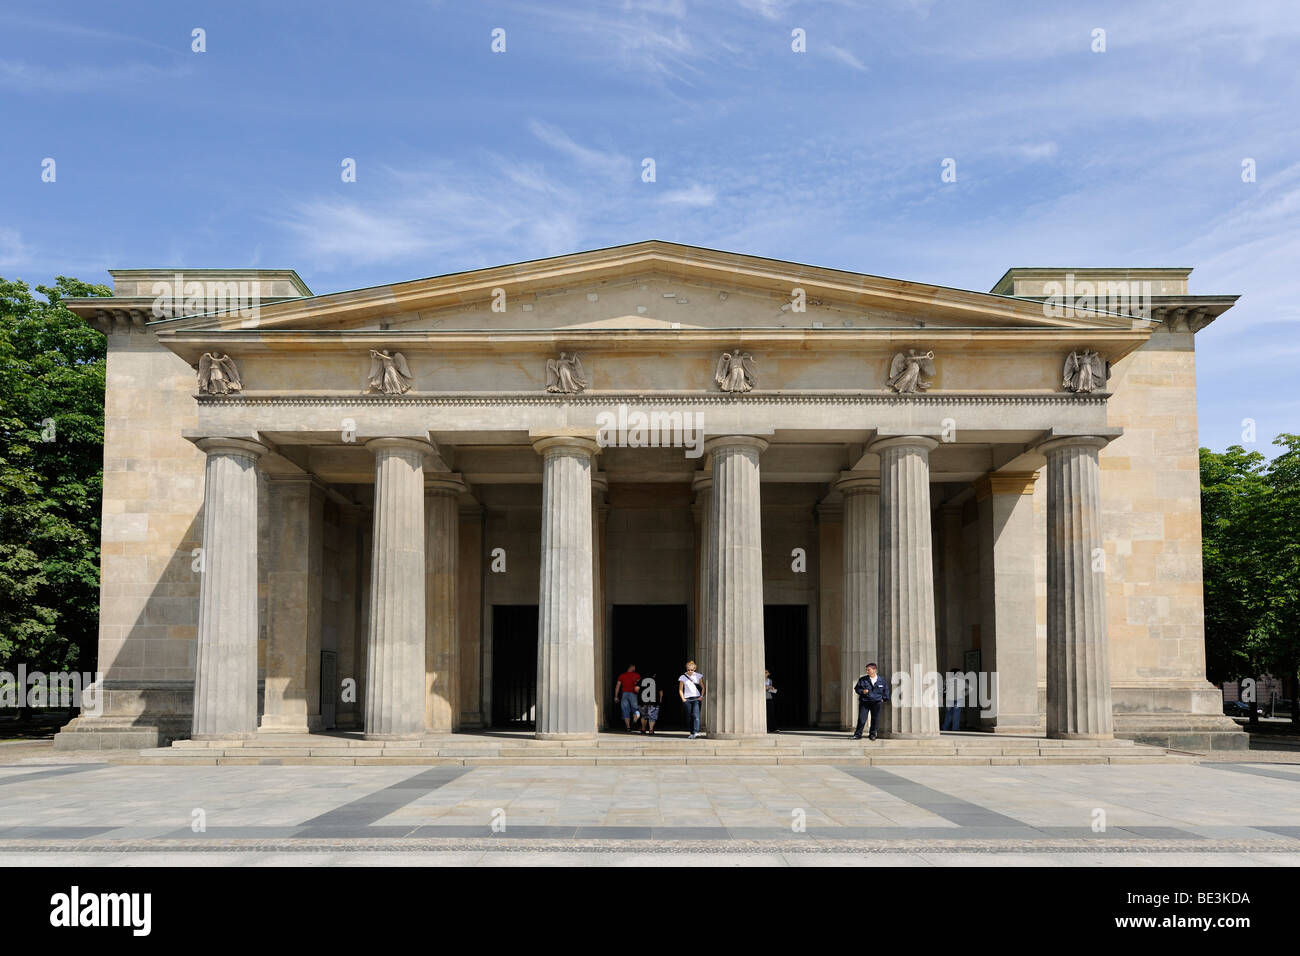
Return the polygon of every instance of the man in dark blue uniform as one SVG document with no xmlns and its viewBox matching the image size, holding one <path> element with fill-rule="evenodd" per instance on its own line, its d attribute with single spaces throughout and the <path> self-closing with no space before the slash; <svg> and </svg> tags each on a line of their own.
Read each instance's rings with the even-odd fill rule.
<svg viewBox="0 0 1300 956">
<path fill-rule="evenodd" d="M 882 704 L 890 699 L 888 683 L 877 674 L 877 667 L 875 663 L 870 663 L 865 666 L 865 675 L 859 678 L 854 688 L 859 700 L 859 712 L 856 729 L 851 739 L 861 739 L 863 730 L 870 714 L 869 740 L 877 740 Z"/>
</svg>

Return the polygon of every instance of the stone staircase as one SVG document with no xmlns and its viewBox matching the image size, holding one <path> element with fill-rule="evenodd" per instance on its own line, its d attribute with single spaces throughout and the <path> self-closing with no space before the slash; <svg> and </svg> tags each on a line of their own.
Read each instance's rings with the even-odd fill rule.
<svg viewBox="0 0 1300 956">
<path fill-rule="evenodd" d="M 364 740 L 359 733 L 299 734 L 263 734 L 247 741 L 176 741 L 169 747 L 118 753 L 108 758 L 115 763 L 170 765 L 520 766 L 533 765 L 635 766 L 820 764 L 825 765 L 1015 765 L 1193 763 L 1200 757 L 1125 740 L 1085 741 L 969 733 L 946 733 L 934 740 L 889 739 L 854 741 L 845 733 L 812 732 L 779 734 L 749 739 L 688 739 L 681 735 L 648 737 L 637 734 L 603 733 L 591 741 L 540 741 L 524 733 L 490 732 L 429 736 L 419 740 L 378 742 Z"/>
</svg>

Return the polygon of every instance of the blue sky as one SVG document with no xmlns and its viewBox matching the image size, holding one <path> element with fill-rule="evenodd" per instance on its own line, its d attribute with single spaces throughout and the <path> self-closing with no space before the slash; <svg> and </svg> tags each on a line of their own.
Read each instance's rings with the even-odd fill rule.
<svg viewBox="0 0 1300 956">
<path fill-rule="evenodd" d="M 939 0 L 658 2 L 328 2 L 97 3 L 51 1 L 0 10 L 0 276 L 38 283 L 60 273 L 107 283 L 104 269 L 160 266 L 293 268 L 320 293 L 654 238 L 985 291 L 1011 266 L 1193 266 L 1192 292 L 1243 294 L 1240 304 L 1198 336 L 1200 442 L 1216 449 L 1241 442 L 1243 418 L 1256 420 L 1261 452 L 1278 431 L 1300 431 L 1294 367 L 1300 358 L 1300 75 L 1300 4 L 1281 2 L 943 2 Z M 341 182 L 343 158 L 357 160 L 357 182 Z M 943 159 L 956 160 L 957 182 L 941 182 Z M 43 158 L 56 160 L 56 182 L 41 182 Z M 655 159 L 656 182 L 641 182 L 643 158 Z M 206 31 L 206 53 L 191 52 L 193 29 Z M 807 53 L 791 51 L 793 29 L 805 30 Z M 491 52 L 493 29 L 505 30 L 506 53 Z M 1256 161 L 1256 182 L 1241 181 L 1245 158 Z M 1105 30 L 1105 52 L 1092 52 L 1095 29 Z"/>
</svg>

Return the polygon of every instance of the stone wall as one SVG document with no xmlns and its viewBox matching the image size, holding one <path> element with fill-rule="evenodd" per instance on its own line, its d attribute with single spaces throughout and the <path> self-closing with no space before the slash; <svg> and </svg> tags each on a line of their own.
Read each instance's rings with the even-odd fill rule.
<svg viewBox="0 0 1300 956">
<path fill-rule="evenodd" d="M 1168 731 L 1185 729 L 1184 745 L 1204 744 L 1203 732 L 1237 729 L 1221 712 L 1221 695 L 1205 679 L 1205 663 L 1195 359 L 1193 333 L 1157 330 L 1143 347 L 1113 365 L 1108 423 L 1123 427 L 1125 433 L 1101 451 L 1103 529 L 1107 566 L 1107 616 L 1116 731 L 1130 736 L 1159 725 L 1162 741 L 1172 739 Z"/>
<path fill-rule="evenodd" d="M 104 710 L 99 718 L 76 718 L 55 742 L 60 749 L 153 746 L 189 733 L 198 615 L 199 576 L 195 564 L 201 542 L 205 455 L 182 436 L 182 430 L 196 426 L 195 373 L 182 359 L 160 345 L 151 331 L 134 328 L 108 333 L 106 385 L 98 670 L 103 674 Z"/>
</svg>

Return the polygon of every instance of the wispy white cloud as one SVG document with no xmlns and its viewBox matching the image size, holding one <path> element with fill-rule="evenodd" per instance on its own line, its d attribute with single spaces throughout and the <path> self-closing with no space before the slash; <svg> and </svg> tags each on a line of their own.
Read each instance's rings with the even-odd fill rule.
<svg viewBox="0 0 1300 956">
<path fill-rule="evenodd" d="M 659 201 L 666 204 L 686 206 L 705 207 L 713 205 L 717 198 L 715 190 L 709 187 L 696 184 L 684 188 L 667 190 L 659 196 Z"/>
<path fill-rule="evenodd" d="M 827 44 L 826 49 L 831 57 L 855 70 L 862 71 L 866 71 L 866 65 L 856 56 L 851 52 L 841 47 L 831 44 Z"/>
<path fill-rule="evenodd" d="M 95 66 L 82 64 L 64 65 L 39 64 L 10 59 L 0 59 L 0 87 L 30 93 L 86 93 L 172 81 L 190 72 L 188 66 L 178 64 L 162 67 L 142 62 L 131 62 L 106 66 Z"/>
<path fill-rule="evenodd" d="M 114 30 L 101 29 L 82 23 L 73 21 L 66 17 L 56 20 L 20 15 L 12 11 L 0 12 L 0 24 L 5 30 L 15 34 L 19 31 L 31 31 L 92 40 L 101 43 L 143 46 L 179 57 L 185 56 L 189 51 L 189 38 L 174 46 L 168 46 L 141 36 Z"/>
<path fill-rule="evenodd" d="M 10 269 L 23 267 L 29 264 L 31 260 L 30 250 L 25 245 L 20 235 L 16 230 L 0 227 L 0 268 Z"/>
<path fill-rule="evenodd" d="M 529 127 L 534 136 L 545 144 L 574 160 L 580 167 L 598 172 L 609 177 L 628 173 L 632 167 L 631 161 L 617 154 L 602 151 L 578 144 L 560 128 L 535 120 L 530 121 Z"/>
</svg>

